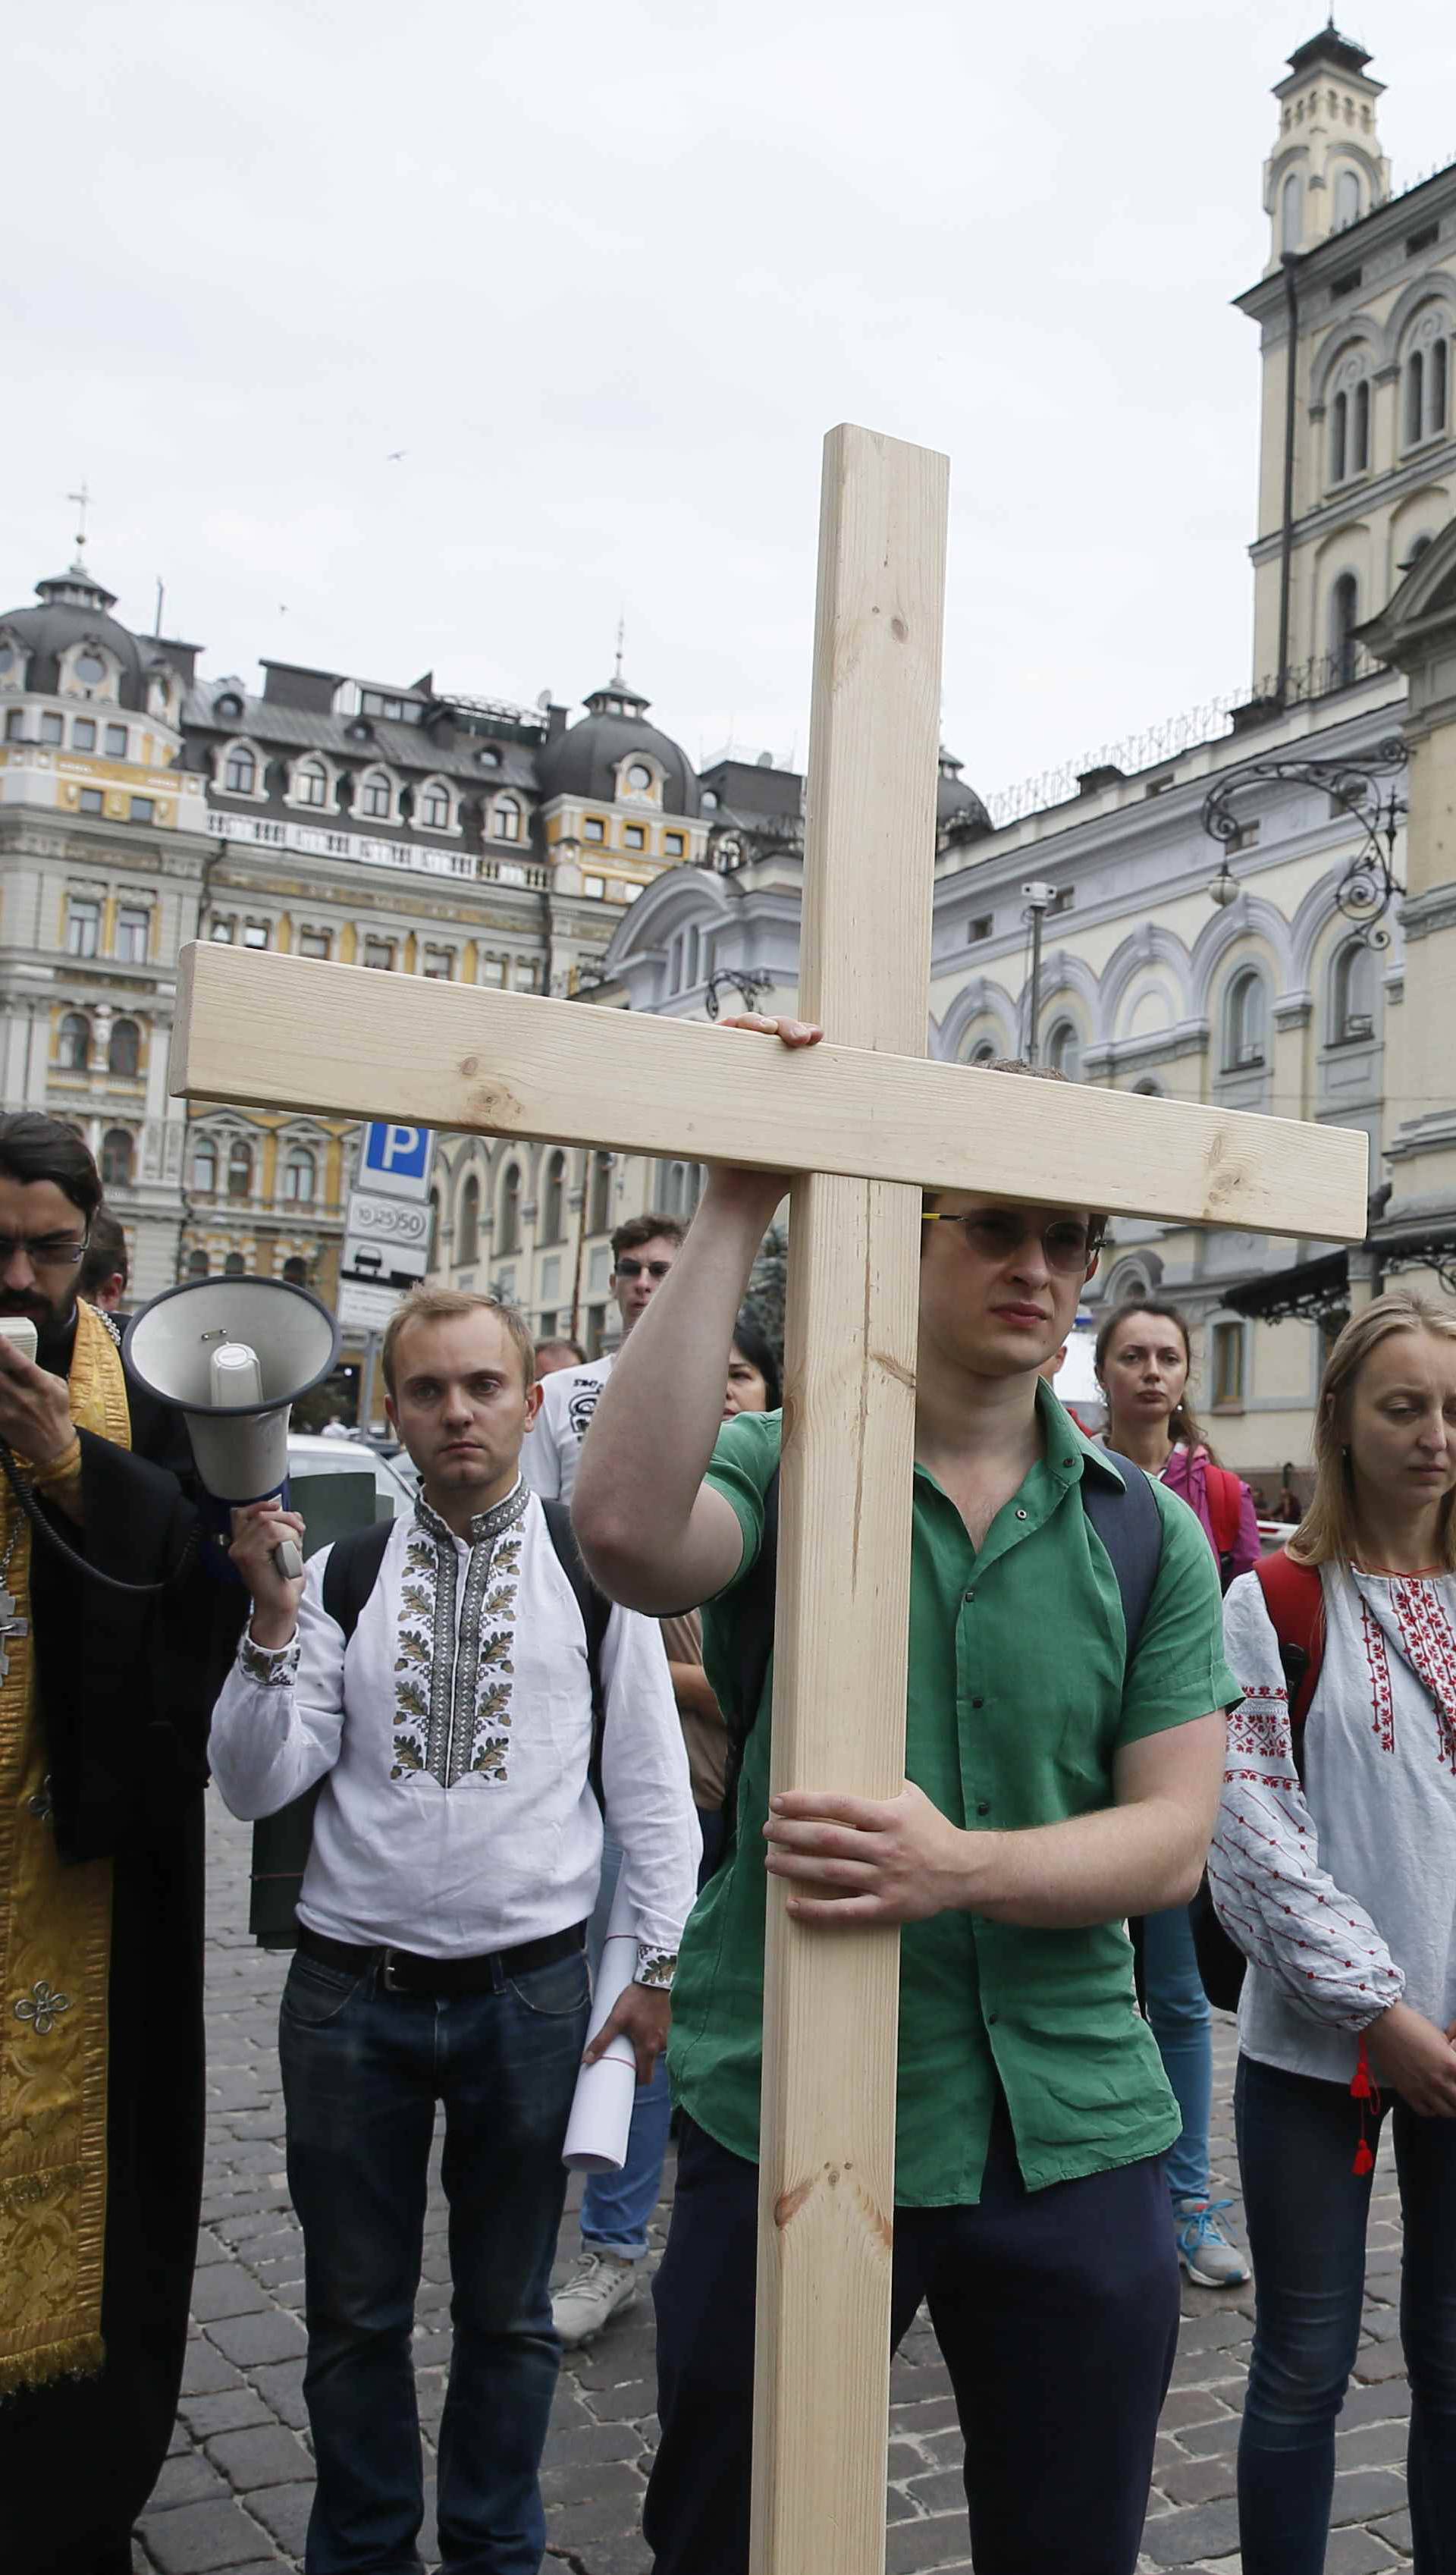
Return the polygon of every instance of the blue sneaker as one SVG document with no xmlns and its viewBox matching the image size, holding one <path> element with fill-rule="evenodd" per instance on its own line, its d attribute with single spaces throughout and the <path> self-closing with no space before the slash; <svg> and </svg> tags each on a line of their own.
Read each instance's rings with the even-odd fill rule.
<svg viewBox="0 0 1456 2575">
<path fill-rule="evenodd" d="M 1213 2201 L 1191 2197 L 1173 2201 L 1174 2235 L 1179 2260 L 1193 2285 L 1220 2288 L 1246 2283 L 1252 2275 L 1247 2261 L 1217 2222 L 1218 2213 L 1232 2205 L 1230 2200 Z"/>
</svg>

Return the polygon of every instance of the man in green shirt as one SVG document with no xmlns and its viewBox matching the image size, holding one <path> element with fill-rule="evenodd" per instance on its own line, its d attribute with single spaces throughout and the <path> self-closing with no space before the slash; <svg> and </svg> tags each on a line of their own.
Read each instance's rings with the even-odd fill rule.
<svg viewBox="0 0 1456 2575">
<path fill-rule="evenodd" d="M 1114 1567 L 1083 1503 L 1084 1480 L 1123 1472 L 1080 1434 L 1037 1373 L 1068 1332 L 1101 1236 L 1090 1210 L 1015 1206 L 959 1192 L 927 1201 L 921 1265 L 905 1788 L 888 1801 L 767 1792 L 770 1676 L 744 1753 L 734 1851 L 692 1916 L 678 1971 L 671 2069 L 685 2117 L 670 2243 L 657 2282 L 661 2439 L 644 2521 L 659 2575 L 742 2575 L 746 2568 L 765 1869 L 784 1880 L 789 1911 L 830 1938 L 844 1924 L 901 1924 L 893 2333 L 926 2298 L 957 2396 L 976 2575 L 1131 2575 L 1140 2541 L 1155 2430 L 1177 2340 L 1177 2273 L 1159 2161 L 1180 2123 L 1153 2040 L 1136 2012 L 1126 1918 L 1191 1896 L 1211 1830 L 1222 1766 L 1223 1710 L 1239 1693 L 1223 1662 L 1217 1574 L 1198 1522 L 1159 1485 L 1160 1564 L 1130 1657 Z M 732 1696 L 734 1590 L 756 1559 L 780 1416 L 740 1417 L 718 1438 L 723 1363 L 754 1253 L 780 1186 L 767 1175 L 716 1171 L 675 1270 L 620 1358 L 582 1455 L 577 1522 L 599 1580 L 633 1607 L 659 1612 L 706 1600 L 705 1660 L 722 1696 Z M 750 1021 L 796 1045 L 814 1040 L 800 1025 Z"/>
</svg>

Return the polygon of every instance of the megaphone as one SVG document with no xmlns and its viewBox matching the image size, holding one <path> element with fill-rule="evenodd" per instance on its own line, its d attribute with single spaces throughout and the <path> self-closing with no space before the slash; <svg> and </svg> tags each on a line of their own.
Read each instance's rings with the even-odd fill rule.
<svg viewBox="0 0 1456 2575">
<path fill-rule="evenodd" d="M 123 1361 L 142 1387 L 162 1402 L 182 1411 L 199 1476 L 207 1492 L 224 1504 L 241 1505 L 279 1494 L 286 1480 L 289 1406 L 328 1375 L 338 1359 L 339 1331 L 335 1318 L 316 1295 L 290 1284 L 255 1278 L 194 1280 L 161 1292 L 133 1315 L 124 1333 Z M 301 1554 L 291 1539 L 274 1551 L 280 1572 L 293 1579 L 303 1571 Z"/>
</svg>

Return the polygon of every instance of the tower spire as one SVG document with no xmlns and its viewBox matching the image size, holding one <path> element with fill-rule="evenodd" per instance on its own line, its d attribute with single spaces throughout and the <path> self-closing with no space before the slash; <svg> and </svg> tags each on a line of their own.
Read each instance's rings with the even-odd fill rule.
<svg viewBox="0 0 1456 2575">
<path fill-rule="evenodd" d="M 623 679 L 623 669 L 625 646 L 625 613 L 619 617 L 617 632 L 617 645 L 616 664 L 614 676 L 616 682 L 621 683 Z"/>
<path fill-rule="evenodd" d="M 87 541 L 86 524 L 86 514 L 91 497 L 84 476 L 78 489 L 65 495 L 70 500 L 77 504 L 80 523 L 76 534 L 77 560 L 78 564 L 84 563 L 84 549 Z"/>
</svg>

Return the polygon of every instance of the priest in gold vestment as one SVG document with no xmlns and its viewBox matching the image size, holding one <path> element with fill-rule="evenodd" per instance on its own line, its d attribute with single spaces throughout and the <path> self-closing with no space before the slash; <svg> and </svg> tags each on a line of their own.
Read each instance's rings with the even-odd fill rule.
<svg viewBox="0 0 1456 2575">
<path fill-rule="evenodd" d="M 45 1526 L 36 1528 L 0 1475 L 0 2557 L 6 2575 L 131 2575 L 130 2532 L 168 2448 L 181 2374 L 200 2193 L 203 2131 L 201 1814 L 208 1710 L 246 1602 L 217 1577 L 198 1541 L 177 1422 L 126 1380 L 113 1325 L 76 1295 L 79 1267 L 101 1192 L 94 1162 L 73 1130 L 31 1112 L 0 1117 L 0 1317 L 27 1316 L 39 1335 L 35 1364 L 0 1333 L 0 1431 Z M 165 1585 L 152 1593 L 105 1588 L 74 1557 L 125 1583 Z"/>
</svg>

